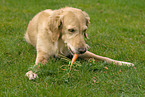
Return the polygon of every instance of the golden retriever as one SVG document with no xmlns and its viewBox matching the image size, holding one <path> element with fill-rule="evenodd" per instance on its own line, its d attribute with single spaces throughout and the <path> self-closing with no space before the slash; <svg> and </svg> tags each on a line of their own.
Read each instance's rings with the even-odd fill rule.
<svg viewBox="0 0 145 97">
<path fill-rule="evenodd" d="M 58 54 L 62 54 L 66 56 L 73 55 L 74 53 L 79 54 L 79 57 L 86 59 L 93 58 L 96 60 L 106 61 L 107 63 L 111 63 L 121 65 L 133 66 L 135 65 L 131 63 L 114 60 L 109 58 L 96 55 L 88 51 L 87 50 L 88 46 L 85 41 L 84 38 L 88 38 L 86 32 L 87 29 L 90 22 L 90 18 L 88 14 L 85 12 L 79 9 L 70 7 L 66 7 L 57 10 L 53 10 L 49 9 L 43 11 L 37 14 L 29 23 L 25 36 L 26 41 L 36 47 L 37 53 L 37 57 L 35 62 L 35 66 L 36 65 L 41 62 L 42 63 L 47 62 L 50 56 L 58 56 Z M 39 77 L 31 71 L 30 71 L 26 73 L 26 76 L 28 76 L 30 80 Z"/>
</svg>

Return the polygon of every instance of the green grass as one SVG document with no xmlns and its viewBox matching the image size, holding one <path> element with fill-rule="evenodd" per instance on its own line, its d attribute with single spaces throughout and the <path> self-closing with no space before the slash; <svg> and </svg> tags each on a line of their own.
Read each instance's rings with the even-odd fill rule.
<svg viewBox="0 0 145 97">
<path fill-rule="evenodd" d="M 84 0 L 1 0 L 0 3 L 0 95 L 3 97 L 11 96 L 10 97 L 16 96 L 19 97 L 25 96 L 29 97 L 45 97 L 43 96 L 52 97 L 104 97 L 102 96 L 111 97 L 145 97 L 145 5 L 145 0 L 86 0 L 84 3 Z M 27 69 L 33 65 L 35 61 L 36 56 L 36 52 L 35 48 L 30 45 L 26 43 L 23 37 L 27 27 L 29 20 L 37 13 L 42 10 L 47 9 L 57 9 L 66 6 L 70 6 L 74 7 L 79 8 L 85 11 L 89 14 L 91 19 L 91 23 L 87 32 L 90 39 L 86 42 L 91 46 L 90 51 L 96 54 L 104 56 L 118 60 L 128 61 L 134 63 L 135 67 L 118 66 L 110 64 L 106 64 L 105 62 L 99 62 L 87 61 L 79 59 L 78 62 L 82 65 L 80 66 L 74 65 L 72 70 L 71 75 L 67 75 L 69 69 L 67 61 L 60 59 L 50 59 L 48 63 L 45 66 L 41 67 L 41 71 L 39 74 L 39 78 L 34 81 L 30 81 L 25 77 L 25 73 L 29 70 Z M 104 67 L 108 67 L 108 70 L 104 68 Z"/>
</svg>

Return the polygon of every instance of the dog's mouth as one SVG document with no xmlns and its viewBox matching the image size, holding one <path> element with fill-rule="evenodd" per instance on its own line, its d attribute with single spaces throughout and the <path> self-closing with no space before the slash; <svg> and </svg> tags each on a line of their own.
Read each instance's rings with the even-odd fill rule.
<svg viewBox="0 0 145 97">
<path fill-rule="evenodd" d="M 68 49 L 71 55 L 75 55 L 73 54 L 77 53 L 75 49 L 73 49 L 71 45 L 65 42 L 66 46 Z"/>
<path fill-rule="evenodd" d="M 75 53 L 68 45 L 68 49 L 71 54 L 72 55 L 76 54 Z"/>
</svg>

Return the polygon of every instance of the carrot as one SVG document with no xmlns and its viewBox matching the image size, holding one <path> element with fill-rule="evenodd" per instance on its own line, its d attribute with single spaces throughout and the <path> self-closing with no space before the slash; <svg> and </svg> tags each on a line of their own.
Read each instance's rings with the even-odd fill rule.
<svg viewBox="0 0 145 97">
<path fill-rule="evenodd" d="M 73 64 L 76 60 L 78 58 L 78 54 L 74 54 L 71 62 L 71 63 L 69 72 L 70 74 L 71 68 Z"/>
<path fill-rule="evenodd" d="M 75 62 L 78 57 L 78 54 L 74 54 L 71 62 L 71 66 L 72 66 L 74 62 Z"/>
</svg>

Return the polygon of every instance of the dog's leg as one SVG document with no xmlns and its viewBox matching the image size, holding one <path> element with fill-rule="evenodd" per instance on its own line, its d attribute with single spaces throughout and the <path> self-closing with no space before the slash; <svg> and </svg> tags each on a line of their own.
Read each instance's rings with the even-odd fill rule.
<svg viewBox="0 0 145 97">
<path fill-rule="evenodd" d="M 39 65 L 38 68 L 40 67 L 40 64 L 39 63 L 45 64 L 48 60 L 49 59 L 49 55 L 46 53 L 42 51 L 38 50 L 37 51 L 37 56 L 36 60 L 35 65 Z M 28 71 L 26 74 L 26 75 L 29 79 L 30 80 L 38 78 L 38 75 L 36 74 L 32 71 Z"/>
<path fill-rule="evenodd" d="M 103 56 L 96 55 L 88 51 L 85 52 L 85 53 L 79 56 L 80 57 L 86 59 L 94 58 L 97 62 L 98 60 L 102 61 L 106 61 L 108 63 L 112 63 L 117 65 L 121 65 L 134 66 L 134 64 L 127 62 L 119 61 L 111 59 L 106 57 L 101 57 Z"/>
<path fill-rule="evenodd" d="M 35 65 L 39 65 L 39 63 L 45 64 L 48 60 L 49 59 L 49 55 L 46 53 L 40 50 L 37 50 L 37 57 L 35 63 Z"/>
</svg>

